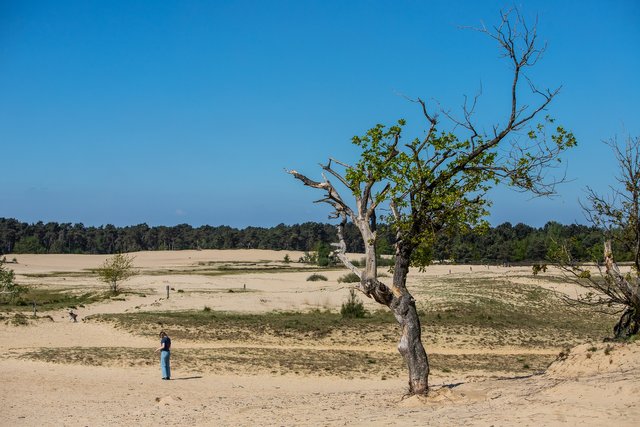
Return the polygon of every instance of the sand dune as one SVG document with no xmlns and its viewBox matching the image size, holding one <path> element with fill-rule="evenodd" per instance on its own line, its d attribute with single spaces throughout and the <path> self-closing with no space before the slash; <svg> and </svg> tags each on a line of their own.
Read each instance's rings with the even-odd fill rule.
<svg viewBox="0 0 640 427">
<path fill-rule="evenodd" d="M 70 425 L 219 425 L 223 426 L 356 425 L 602 425 L 631 426 L 640 424 L 640 409 L 636 403 L 640 390 L 640 349 L 637 343 L 628 344 L 588 342 L 573 348 L 545 371 L 528 374 L 476 370 L 434 371 L 431 377 L 432 391 L 428 397 L 404 398 L 405 383 L 404 374 L 381 376 L 366 373 L 347 378 L 342 375 L 266 371 L 256 368 L 203 362 L 186 365 L 179 362 L 181 353 L 237 348 L 296 350 L 311 353 L 350 350 L 349 336 L 336 343 L 328 338 L 302 341 L 266 336 L 249 341 L 175 341 L 174 381 L 161 381 L 153 350 L 158 345 L 154 336 L 129 332 L 110 323 L 91 321 L 69 322 L 64 309 L 39 314 L 52 316 L 18 327 L 3 321 L 0 325 L 0 374 L 2 378 L 0 397 L 4 408 L 0 426 Z M 223 263 L 260 263 L 274 267 L 281 263 L 286 253 L 295 261 L 301 254 L 292 251 L 223 251 L 142 252 L 134 255 L 142 273 L 126 284 L 128 289 L 145 291 L 128 295 L 122 300 L 108 300 L 78 308 L 81 320 L 97 314 L 212 308 L 226 311 L 260 313 L 281 310 L 339 309 L 349 287 L 336 281 L 345 271 L 326 271 L 327 282 L 307 282 L 308 271 L 253 273 L 249 271 L 227 275 L 201 275 L 196 271 Z M 20 283 L 78 292 L 103 286 L 87 270 L 98 267 L 106 257 L 75 255 L 15 255 L 19 263 L 10 265 Z M 433 266 L 423 273 L 411 273 L 410 286 L 417 287 L 421 279 L 510 277 L 513 284 L 540 286 L 560 292 L 574 292 L 572 288 L 538 277 L 528 277 L 530 269 L 486 266 Z M 484 348 L 479 342 L 454 338 L 427 344 L 427 350 L 439 357 L 474 355 L 503 356 L 559 354 L 559 347 L 525 348 L 507 343 Z M 396 358 L 394 337 L 373 339 L 352 350 L 377 352 Z M 28 355 L 51 349 L 64 363 L 46 362 Z M 108 349 L 123 349 L 124 358 L 107 357 Z M 373 302 L 365 301 L 369 309 L 378 308 Z M 166 286 L 173 288 L 167 301 Z M 91 356 L 72 358 L 90 352 Z"/>
</svg>

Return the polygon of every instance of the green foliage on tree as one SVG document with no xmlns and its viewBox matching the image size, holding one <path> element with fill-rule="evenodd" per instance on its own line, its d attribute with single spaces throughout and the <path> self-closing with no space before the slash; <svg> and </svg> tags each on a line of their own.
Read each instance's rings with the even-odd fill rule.
<svg viewBox="0 0 640 427">
<path fill-rule="evenodd" d="M 107 259 L 97 271 L 100 280 L 108 285 L 112 293 L 117 294 L 120 290 L 120 284 L 136 274 L 135 268 L 133 264 L 134 257 L 126 254 L 117 254 Z"/>
<path fill-rule="evenodd" d="M 19 285 L 15 282 L 15 276 L 14 271 L 5 267 L 5 260 L 0 258 L 0 301 L 12 304 L 19 296 L 27 291 L 26 287 Z"/>
<path fill-rule="evenodd" d="M 518 189 L 540 195 L 553 194 L 555 182 L 544 179 L 540 171 L 555 167 L 561 152 L 576 145 L 576 140 L 572 133 L 555 124 L 555 120 L 548 116 L 530 128 L 525 137 L 526 141 L 514 143 L 509 154 L 505 156 L 498 147 L 507 134 L 529 125 L 527 121 L 515 120 L 500 134 L 491 136 L 477 133 L 469 121 L 468 130 L 473 133 L 467 136 L 437 131 L 437 120 L 426 112 L 426 104 L 418 99 L 431 126 L 425 139 L 416 138 L 409 141 L 402 150 L 399 143 L 406 123 L 403 119 L 389 127 L 379 124 L 351 141 L 361 149 L 360 159 L 354 165 L 346 168 L 345 178 L 347 187 L 358 197 L 366 190 L 373 206 L 377 206 L 386 201 L 390 203 L 392 214 L 381 218 L 402 236 L 404 246 L 411 247 L 411 265 L 423 267 L 439 256 L 436 252 L 439 238 L 454 239 L 458 236 L 485 234 L 490 228 L 485 219 L 492 202 L 485 195 L 501 180 Z M 544 259 L 546 252 L 545 241 L 532 239 L 527 245 L 527 252 L 521 250 L 517 259 Z M 478 252 L 468 251 L 460 258 L 477 260 Z"/>
</svg>

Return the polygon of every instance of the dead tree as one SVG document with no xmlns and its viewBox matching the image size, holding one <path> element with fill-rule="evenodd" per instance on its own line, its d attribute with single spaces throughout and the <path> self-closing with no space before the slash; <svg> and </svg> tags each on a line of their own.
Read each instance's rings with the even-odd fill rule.
<svg viewBox="0 0 640 427">
<path fill-rule="evenodd" d="M 606 142 L 612 149 L 618 162 L 617 185 L 610 188 L 610 194 L 606 196 L 599 195 L 592 188 L 587 188 L 587 203 L 582 206 L 589 221 L 604 232 L 605 240 L 602 262 L 596 263 L 600 275 L 592 276 L 588 270 L 574 262 L 566 245 L 559 245 L 556 252 L 552 254 L 552 258 L 567 274 L 572 281 L 585 289 L 586 293 L 566 299 L 569 303 L 576 302 L 592 306 L 598 310 L 621 315 L 613 330 L 615 338 L 625 338 L 640 332 L 640 138 L 628 137 L 623 146 L 613 140 Z M 631 255 L 632 267 L 631 272 L 623 274 L 614 260 L 612 243 Z"/>
<path fill-rule="evenodd" d="M 360 277 L 359 290 L 392 311 L 402 330 L 398 348 L 409 370 L 409 394 L 426 394 L 428 390 L 429 363 L 421 338 L 422 331 L 415 300 L 407 288 L 407 275 L 411 266 L 425 267 L 431 260 L 431 250 L 437 236 L 484 225 L 489 203 L 486 194 L 499 180 L 521 190 L 540 195 L 552 194 L 556 184 L 564 179 L 549 176 L 545 171 L 557 164 L 559 153 L 575 144 L 575 137 L 561 127 L 554 127 L 552 137 L 547 139 L 547 128 L 554 120 L 548 117 L 534 124 L 534 119 L 550 104 L 560 89 L 539 91 L 529 80 L 528 85 L 537 103 L 527 105 L 519 101 L 524 71 L 537 63 L 545 48 L 538 48 L 536 28 L 529 28 L 517 11 L 501 13 L 500 25 L 489 29 L 483 27 L 478 30 L 496 41 L 512 69 L 508 115 L 502 125 L 496 124 L 489 133 L 483 132 L 473 117 L 478 97 L 463 106 L 461 120 L 446 112 L 443 121 L 420 99 L 416 100 L 426 121 L 427 128 L 424 136 L 402 144 L 403 120 L 388 128 L 379 124 L 360 137 L 354 137 L 352 142 L 362 150 L 359 160 L 352 166 L 331 158 L 323 167 L 323 180 L 316 181 L 294 170 L 287 171 L 306 186 L 324 191 L 325 197 L 319 201 L 333 206 L 332 218 L 339 218 L 337 256 L 352 271 Z M 376 246 L 378 210 L 386 212 L 384 220 L 394 227 L 396 234 L 393 279 L 388 285 L 377 279 Z M 356 225 L 364 241 L 366 263 L 362 270 L 347 260 L 343 228 L 349 219 Z M 452 131 L 448 133 L 438 132 L 438 125 L 450 124 Z M 353 204 L 347 203 L 339 193 L 345 191 L 353 197 Z"/>
</svg>

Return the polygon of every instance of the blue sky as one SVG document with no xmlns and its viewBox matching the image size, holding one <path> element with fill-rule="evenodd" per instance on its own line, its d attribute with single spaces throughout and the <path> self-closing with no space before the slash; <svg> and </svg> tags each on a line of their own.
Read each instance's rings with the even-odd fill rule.
<svg viewBox="0 0 640 427">
<path fill-rule="evenodd" d="M 328 207 L 310 203 L 321 196 L 284 173 L 286 167 L 319 177 L 318 164 L 331 156 L 351 162 L 356 154 L 349 140 L 377 123 L 392 123 L 403 117 L 417 136 L 421 127 L 419 110 L 399 94 L 433 100 L 455 112 L 465 95 L 474 95 L 482 84 L 479 118 L 487 129 L 506 114 L 509 69 L 492 41 L 478 33 L 458 27 L 497 23 L 498 12 L 514 3 L 491 1 L 68 1 L 0 1 L 0 145 L 1 165 L 0 216 L 27 221 L 81 222 L 87 225 L 115 224 L 194 225 L 268 226 L 327 220 Z M 494 192 L 491 223 L 523 222 L 540 227 L 550 219 L 565 223 L 585 222 L 578 203 L 586 184 L 603 191 L 614 181 L 615 163 L 603 140 L 614 136 L 639 135 L 640 5 L 639 1 L 526 1 L 517 3 L 526 17 L 539 16 L 539 37 L 549 43 L 546 54 L 530 75 L 542 87 L 564 86 L 549 112 L 578 137 L 580 146 L 566 155 L 568 182 L 554 199 L 533 199 L 502 188 Z"/>
</svg>

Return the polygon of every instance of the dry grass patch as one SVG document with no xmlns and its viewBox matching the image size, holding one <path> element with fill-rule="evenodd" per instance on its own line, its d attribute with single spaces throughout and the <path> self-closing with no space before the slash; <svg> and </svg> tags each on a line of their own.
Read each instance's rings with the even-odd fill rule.
<svg viewBox="0 0 640 427">
<path fill-rule="evenodd" d="M 447 335 L 447 331 L 489 338 L 492 345 L 559 346 L 572 344 L 578 341 L 599 339 L 611 334 L 611 326 L 616 321 L 612 316 L 595 312 L 589 307 L 577 307 L 567 305 L 556 292 L 535 285 L 515 284 L 503 278 L 492 279 L 479 277 L 472 278 L 432 278 L 423 280 L 419 285 L 414 287 L 413 293 L 420 302 L 421 318 L 427 329 L 434 328 L 438 335 Z"/>
<path fill-rule="evenodd" d="M 244 375 L 270 374 L 283 375 L 289 374 L 311 376 L 333 376 L 345 378 L 396 378 L 405 374 L 406 369 L 399 354 L 369 351 L 347 350 L 319 350 L 279 348 L 233 347 L 215 348 L 180 349 L 172 351 L 172 364 L 176 372 L 181 371 L 208 373 L 224 373 Z M 157 356 L 150 349 L 118 347 L 73 347 L 71 348 L 43 348 L 13 355 L 21 359 L 34 360 L 55 363 L 78 364 L 96 366 L 153 366 L 158 364 Z M 556 356 L 536 355 L 487 355 L 483 354 L 455 355 L 430 354 L 432 369 L 437 373 L 478 371 L 479 370 L 497 373 L 529 374 L 547 367 Z"/>
</svg>

